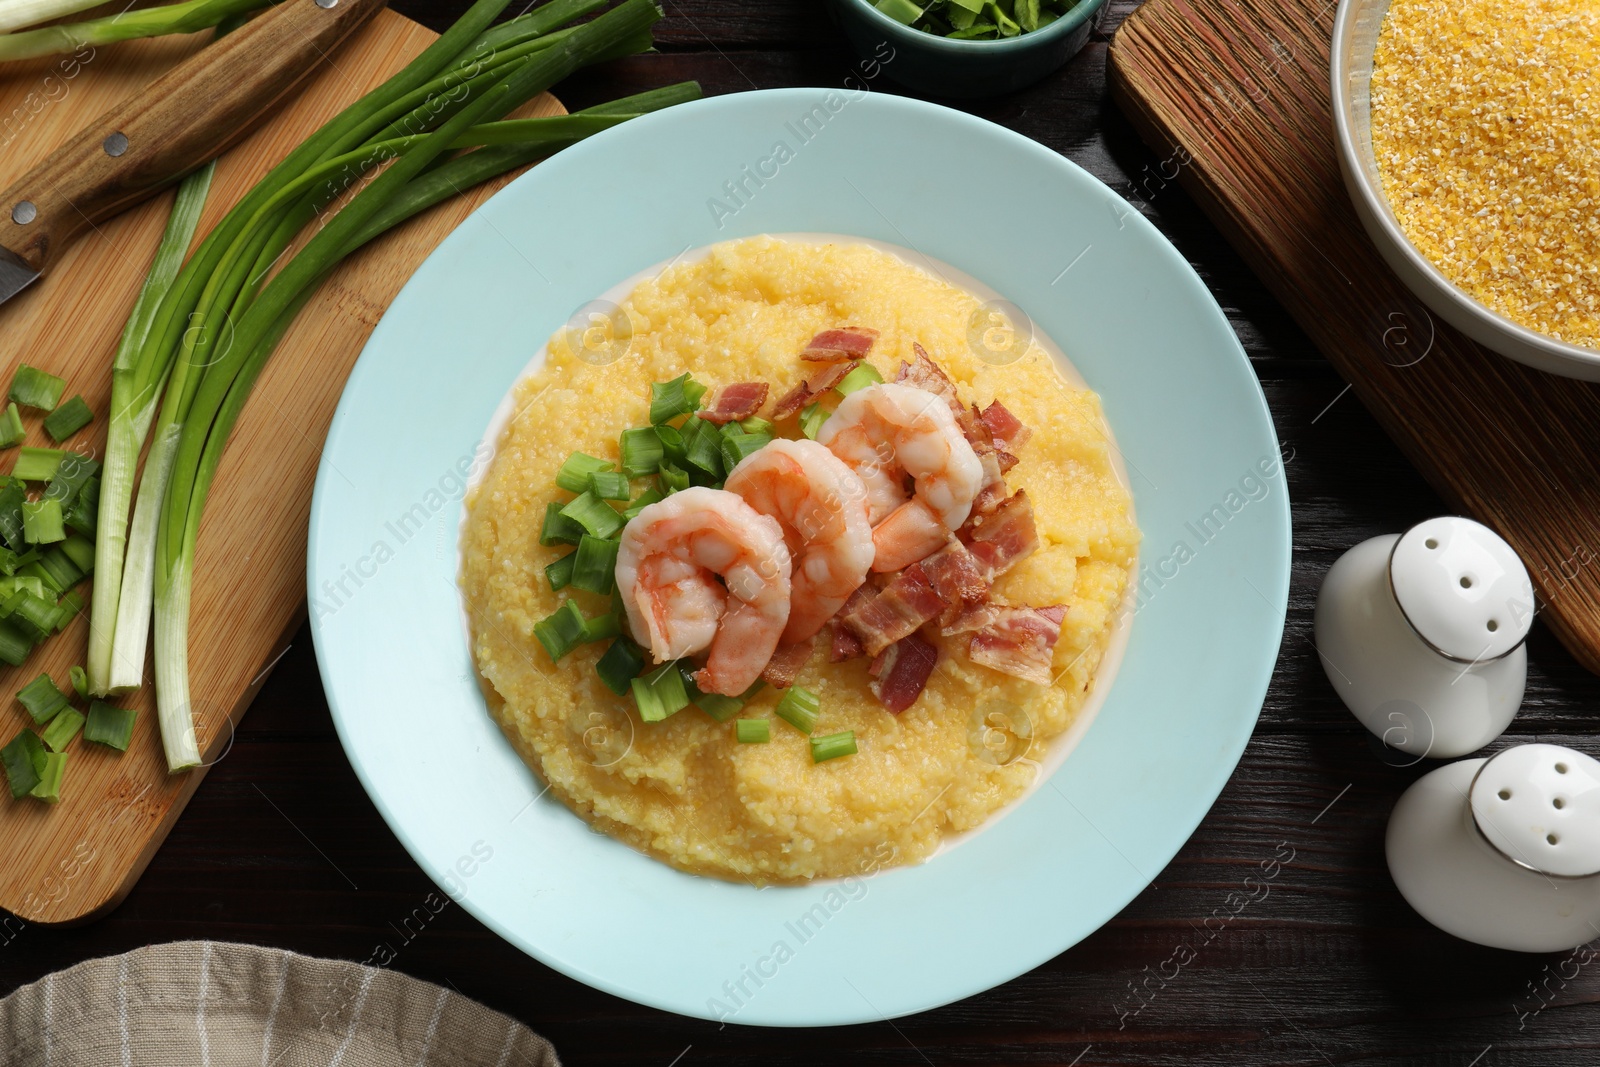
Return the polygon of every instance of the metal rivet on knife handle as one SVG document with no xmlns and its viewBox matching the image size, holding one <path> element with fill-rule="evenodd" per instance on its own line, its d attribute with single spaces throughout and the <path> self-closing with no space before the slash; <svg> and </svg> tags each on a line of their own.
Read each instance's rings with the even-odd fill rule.
<svg viewBox="0 0 1600 1067">
<path fill-rule="evenodd" d="M 340 0 L 313 0 L 320 7 L 324 9 L 331 9 L 337 6 Z"/>
<path fill-rule="evenodd" d="M 120 157 L 126 152 L 129 146 L 129 140 L 123 132 L 114 132 L 105 138 L 102 146 L 106 154 L 111 157 Z"/>
<path fill-rule="evenodd" d="M 30 201 L 24 200 L 15 205 L 11 214 L 13 222 L 19 225 L 26 225 L 33 222 L 37 217 L 37 207 Z"/>
</svg>

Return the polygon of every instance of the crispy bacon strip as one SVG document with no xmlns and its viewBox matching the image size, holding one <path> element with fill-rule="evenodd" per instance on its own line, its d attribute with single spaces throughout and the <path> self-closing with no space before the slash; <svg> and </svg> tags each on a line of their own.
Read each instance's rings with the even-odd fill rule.
<svg viewBox="0 0 1600 1067">
<path fill-rule="evenodd" d="M 864 584 L 854 592 L 829 623 L 830 637 L 829 662 L 836 663 L 865 656 L 865 648 L 860 640 L 844 622 L 844 617 L 871 601 L 874 590 Z"/>
<path fill-rule="evenodd" d="M 800 355 L 801 360 L 816 362 L 832 362 L 864 358 L 870 351 L 879 334 L 878 330 L 862 327 L 849 326 L 820 332 L 812 338 Z"/>
<path fill-rule="evenodd" d="M 921 562 L 904 569 L 879 592 L 843 617 L 844 625 L 859 638 L 867 653 L 875 656 L 889 646 L 912 633 L 925 623 L 939 616 L 946 604 L 931 584 Z"/>
<path fill-rule="evenodd" d="M 960 541 L 952 538 L 946 546 L 921 561 L 921 565 L 931 585 L 945 605 L 941 613 L 941 619 L 947 623 L 985 601 L 989 596 L 991 584 L 981 563 Z"/>
<path fill-rule="evenodd" d="M 1017 417 L 996 400 L 980 412 L 979 418 L 989 431 L 992 439 L 999 449 L 1011 453 L 1019 451 L 1031 437 L 1032 430 L 1021 422 Z"/>
<path fill-rule="evenodd" d="M 800 642 L 779 645 L 761 675 L 762 680 L 777 689 L 785 689 L 792 686 L 799 672 L 809 660 L 813 651 L 813 641 L 808 639 Z"/>
<path fill-rule="evenodd" d="M 975 448 L 990 445 L 988 431 L 960 399 L 954 382 L 919 343 L 913 342 L 914 362 L 902 362 L 894 381 L 935 394 L 945 399 L 957 421 Z"/>
<path fill-rule="evenodd" d="M 700 419 L 720 425 L 749 418 L 755 415 L 766 401 L 770 388 L 767 382 L 731 383 L 719 388 L 713 396 L 711 402 L 698 412 Z"/>
<path fill-rule="evenodd" d="M 1067 608 L 1062 604 L 1042 608 L 999 606 L 991 619 L 972 634 L 967 655 L 975 663 L 1043 685 L 1053 682 L 1052 663 L 1053 652 Z"/>
<path fill-rule="evenodd" d="M 1025 490 L 1019 490 L 987 515 L 975 515 L 959 532 L 960 539 L 985 568 L 991 580 L 1037 548 L 1038 540 L 1032 507 Z"/>
<path fill-rule="evenodd" d="M 873 678 L 869 686 L 887 710 L 897 714 L 911 706 L 920 695 L 938 662 L 938 648 L 914 632 L 881 651 L 869 671 Z"/>
<path fill-rule="evenodd" d="M 822 368 L 797 385 L 777 401 L 773 414 L 774 420 L 782 420 L 796 413 L 815 397 L 831 389 L 860 364 L 859 359 L 847 362 L 835 363 Z"/>
</svg>

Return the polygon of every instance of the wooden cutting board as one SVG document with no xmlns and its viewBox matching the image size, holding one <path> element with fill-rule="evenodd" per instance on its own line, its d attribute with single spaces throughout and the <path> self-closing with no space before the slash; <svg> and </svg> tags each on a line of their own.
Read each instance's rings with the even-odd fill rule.
<svg viewBox="0 0 1600 1067">
<path fill-rule="evenodd" d="M 1334 153 L 1328 70 L 1335 3 L 1325 0 L 1148 0 L 1125 21 L 1111 44 L 1108 78 L 1114 98 L 1162 161 L 1134 179 L 1144 198 L 1175 180 L 1189 192 L 1310 336 L 1415 466 L 1452 506 L 1498 530 L 1519 552 L 1534 580 L 1543 620 L 1587 670 L 1600 669 L 1600 387 L 1530 370 L 1481 348 L 1430 314 L 1382 262 L 1350 207 Z"/>
<path fill-rule="evenodd" d="M 263 374 L 235 430 L 215 482 L 198 543 L 190 651 L 198 731 L 208 764 L 224 756 L 238 720 L 305 614 L 305 552 L 313 479 L 327 429 L 351 367 L 385 308 L 428 253 L 509 176 L 434 209 L 369 246 L 342 266 L 301 314 Z M 117 904 L 137 880 L 203 777 L 203 769 L 169 777 L 164 768 L 147 667 L 145 689 L 121 705 L 140 709 L 133 742 L 125 755 L 78 740 L 72 743 L 60 805 L 0 793 L 0 907 L 29 922 L 64 923 L 93 918 Z M 172 203 L 170 192 L 99 227 L 70 248 L 43 281 L 0 308 L 0 382 L 6 383 L 24 361 L 67 379 L 67 396 L 83 393 L 97 418 L 70 446 L 99 456 L 104 447 L 110 361 Z M 81 127 L 203 45 L 209 34 L 134 43 L 0 69 L 0 187 L 7 187 Z M 321 124 L 423 50 L 437 35 L 385 10 L 335 52 L 277 115 L 220 161 L 201 228 L 202 235 L 275 163 Z M 47 670 L 64 690 L 69 666 L 85 661 L 87 612 L 18 668 L 0 668 L 0 745 L 32 722 L 12 697 L 20 686 Z M 517 114 L 559 114 L 561 105 L 546 94 Z M 34 413 L 27 444 L 50 445 Z"/>
</svg>

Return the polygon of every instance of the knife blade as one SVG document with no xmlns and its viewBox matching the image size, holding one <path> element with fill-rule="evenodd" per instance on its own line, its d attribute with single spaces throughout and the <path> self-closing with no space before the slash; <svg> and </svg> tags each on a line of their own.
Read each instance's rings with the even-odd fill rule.
<svg viewBox="0 0 1600 1067">
<path fill-rule="evenodd" d="M 85 128 L 0 195 L 0 305 L 46 274 L 64 247 L 85 230 L 158 192 L 223 152 L 243 138 L 344 39 L 385 5 L 386 0 L 285 0 L 189 58 Z"/>
</svg>

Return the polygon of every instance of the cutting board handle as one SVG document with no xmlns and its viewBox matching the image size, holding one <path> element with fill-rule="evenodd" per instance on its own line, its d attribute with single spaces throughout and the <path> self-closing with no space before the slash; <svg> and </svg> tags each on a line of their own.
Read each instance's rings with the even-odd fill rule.
<svg viewBox="0 0 1600 1067">
<path fill-rule="evenodd" d="M 96 120 L 0 196 L 0 243 L 41 274 L 74 236 L 154 194 L 237 143 L 340 42 L 384 6 L 386 0 L 284 0 L 280 4 L 184 61 L 134 97 Z"/>
</svg>

